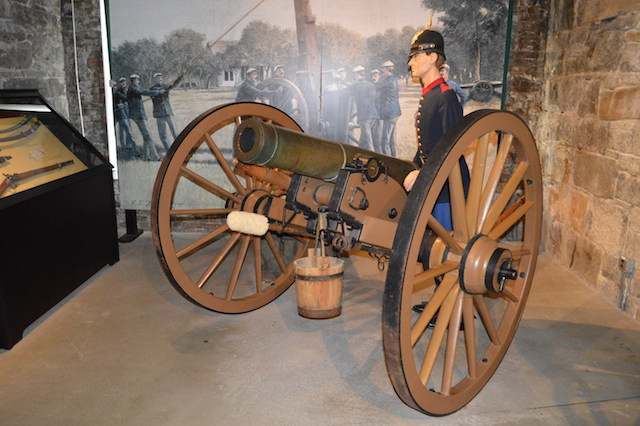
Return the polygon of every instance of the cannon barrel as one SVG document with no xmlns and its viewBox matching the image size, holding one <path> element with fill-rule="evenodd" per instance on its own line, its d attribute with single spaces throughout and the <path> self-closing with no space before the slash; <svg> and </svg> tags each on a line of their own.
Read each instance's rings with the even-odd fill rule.
<svg viewBox="0 0 640 426">
<path fill-rule="evenodd" d="M 307 135 L 303 133 L 287 129 L 253 118 L 244 120 L 238 127 L 234 135 L 233 146 L 236 157 L 242 162 L 286 170 L 295 173 L 328 181 L 332 181 L 336 179 L 340 170 L 359 157 L 365 164 L 370 158 L 375 158 L 380 164 L 384 164 L 387 174 L 401 184 L 408 173 L 417 168 L 412 162 L 395 158 L 349 145 Z"/>
</svg>

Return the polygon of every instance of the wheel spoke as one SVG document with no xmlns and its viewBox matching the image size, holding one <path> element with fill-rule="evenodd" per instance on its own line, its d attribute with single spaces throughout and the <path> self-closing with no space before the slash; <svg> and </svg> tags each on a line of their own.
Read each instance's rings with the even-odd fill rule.
<svg viewBox="0 0 640 426">
<path fill-rule="evenodd" d="M 176 253 L 176 255 L 179 260 L 183 260 L 187 256 L 192 254 L 197 250 L 201 249 L 215 239 L 229 230 L 228 226 L 226 224 L 221 226 L 214 231 L 203 237 L 186 247 Z"/>
<path fill-rule="evenodd" d="M 522 205 L 524 205 L 526 201 L 525 196 L 526 195 L 523 195 L 515 201 L 505 210 L 503 212 L 498 218 L 494 226 L 497 226 L 515 211 Z"/>
<path fill-rule="evenodd" d="M 526 249 L 522 249 L 520 250 L 516 250 L 512 251 L 512 258 L 515 260 L 519 260 L 523 257 L 531 254 L 531 251 Z"/>
<path fill-rule="evenodd" d="M 526 161 L 521 161 L 516 170 L 503 189 L 495 202 L 491 207 L 485 219 L 481 224 L 482 232 L 486 234 L 492 229 L 498 218 L 512 198 L 523 179 L 529 165 Z"/>
<path fill-rule="evenodd" d="M 206 190 L 218 196 L 235 202 L 241 204 L 242 200 L 237 196 L 232 194 L 210 181 L 184 166 L 182 166 L 181 171 L 187 178 L 201 187 Z"/>
<path fill-rule="evenodd" d="M 273 239 L 272 235 L 269 233 L 265 235 L 265 238 L 280 268 L 283 273 L 287 271 L 287 267 Z"/>
<path fill-rule="evenodd" d="M 185 215 L 202 216 L 225 215 L 235 210 L 226 208 L 224 209 L 194 209 L 174 210 L 170 210 L 168 215 L 175 216 Z"/>
<path fill-rule="evenodd" d="M 443 303 L 438 315 L 434 329 L 428 344 L 425 356 L 419 373 L 419 377 L 422 384 L 426 386 L 428 380 L 435 364 L 440 347 L 441 347 L 445 332 L 449 323 L 450 319 L 460 288 L 459 286 L 455 286 L 449 293 Z"/>
<path fill-rule="evenodd" d="M 457 241 L 453 239 L 449 232 L 431 215 L 428 220 L 428 227 L 439 237 L 440 237 L 447 246 L 451 252 L 460 255 L 463 253 L 463 249 Z"/>
<path fill-rule="evenodd" d="M 488 237 L 495 240 L 499 238 L 504 234 L 523 217 L 529 210 L 533 206 L 533 202 L 526 202 L 524 205 L 516 210 L 510 215 L 506 217 L 499 223 L 488 233 Z"/>
<path fill-rule="evenodd" d="M 513 141 L 513 135 L 507 134 L 502 140 L 495 160 L 484 188 L 478 210 L 478 215 L 477 228 L 480 228 L 485 219 L 492 202 L 504 165 Z"/>
<path fill-rule="evenodd" d="M 477 377 L 477 367 L 476 360 L 477 356 L 476 349 L 476 337 L 474 320 L 473 299 L 471 295 L 465 294 L 463 304 L 463 310 L 464 332 L 465 344 L 469 377 L 473 379 Z"/>
<path fill-rule="evenodd" d="M 490 134 L 487 133 L 478 139 L 477 144 L 477 148 L 475 152 L 473 165 L 466 208 L 466 213 L 469 229 L 469 235 L 475 235 L 477 232 L 477 214 L 479 209 L 481 192 L 484 179 Z M 490 135 L 495 135 L 494 131 Z"/>
<path fill-rule="evenodd" d="M 230 301 L 232 299 L 244 261 L 245 260 L 249 245 L 252 237 L 248 235 L 242 235 L 242 241 L 234 266 L 225 298 Z"/>
<path fill-rule="evenodd" d="M 431 299 L 426 305 L 423 311 L 411 329 L 411 343 L 413 347 L 423 334 L 429 323 L 442 304 L 445 299 L 457 282 L 457 276 L 450 274 L 445 276 L 443 282 L 438 286 Z"/>
<path fill-rule="evenodd" d="M 217 160 L 220 166 L 229 180 L 236 190 L 243 195 L 246 195 L 246 190 L 240 182 L 235 174 L 229 165 L 221 152 L 209 134 L 205 132 L 205 141 Z"/>
<path fill-rule="evenodd" d="M 434 278 L 447 273 L 459 267 L 459 262 L 450 261 L 446 261 L 446 262 L 424 271 L 416 275 L 414 279 L 413 294 L 424 289 L 435 283 Z"/>
<path fill-rule="evenodd" d="M 463 301 L 465 294 L 459 291 L 455 302 L 453 310 L 449 323 L 447 335 L 447 341 L 445 355 L 441 393 L 448 396 L 450 394 L 454 371 L 455 365 L 455 358 L 457 350 L 458 340 L 462 315 L 462 311 Z"/>
<path fill-rule="evenodd" d="M 508 299 L 515 303 L 518 303 L 520 299 L 509 290 L 506 288 L 504 288 L 501 293 L 502 294 Z"/>
<path fill-rule="evenodd" d="M 456 236 L 464 241 L 468 241 L 468 228 L 465 204 L 463 184 L 459 162 L 457 162 L 454 166 L 452 171 L 449 176 L 449 181 L 451 209 L 453 226 Z"/>
<path fill-rule="evenodd" d="M 216 256 L 210 265 L 205 271 L 196 284 L 201 289 L 225 258 L 239 239 L 241 235 L 240 233 L 234 233 L 230 238 L 225 245 Z"/>
<path fill-rule="evenodd" d="M 493 323 L 490 312 L 482 295 L 474 295 L 473 297 L 475 306 L 478 313 L 491 342 L 496 345 L 500 345 L 500 340 L 496 329 Z"/>
<path fill-rule="evenodd" d="M 253 236 L 253 244 L 254 264 L 255 268 L 256 290 L 256 294 L 262 294 L 262 283 L 263 279 L 262 268 L 261 240 L 261 238 L 257 236 Z"/>
</svg>

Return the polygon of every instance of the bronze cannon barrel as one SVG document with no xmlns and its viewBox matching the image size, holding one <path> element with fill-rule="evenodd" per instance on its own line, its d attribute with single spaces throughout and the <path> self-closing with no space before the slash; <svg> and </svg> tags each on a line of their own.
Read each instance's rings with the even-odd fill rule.
<svg viewBox="0 0 640 426">
<path fill-rule="evenodd" d="M 283 128 L 255 118 L 250 118 L 244 120 L 238 127 L 234 136 L 233 145 L 235 155 L 241 162 L 277 168 L 328 181 L 332 181 L 336 179 L 340 170 L 356 158 L 360 158 L 366 163 L 370 158 L 374 158 L 386 167 L 386 173 L 401 184 L 408 173 L 417 168 L 412 162 L 384 155 L 371 151 L 333 141 L 307 135 L 303 133 Z"/>
</svg>

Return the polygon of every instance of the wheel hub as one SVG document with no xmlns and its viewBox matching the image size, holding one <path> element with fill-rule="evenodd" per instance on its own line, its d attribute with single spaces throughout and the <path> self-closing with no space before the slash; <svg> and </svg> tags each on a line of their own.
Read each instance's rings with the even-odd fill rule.
<svg viewBox="0 0 640 426">
<path fill-rule="evenodd" d="M 502 292 L 507 279 L 517 279 L 517 271 L 512 268 L 513 256 L 510 250 L 504 248 L 500 248 L 496 241 L 482 234 L 478 234 L 470 240 L 465 250 L 461 260 L 459 271 L 459 279 L 460 285 L 463 291 L 469 294 L 482 294 L 488 291 L 499 293 Z"/>
<path fill-rule="evenodd" d="M 428 230 L 423 239 L 418 257 L 418 261 L 422 263 L 425 270 L 432 268 L 446 261 L 450 253 L 448 248 L 441 238 L 437 237 L 436 234 Z"/>
</svg>

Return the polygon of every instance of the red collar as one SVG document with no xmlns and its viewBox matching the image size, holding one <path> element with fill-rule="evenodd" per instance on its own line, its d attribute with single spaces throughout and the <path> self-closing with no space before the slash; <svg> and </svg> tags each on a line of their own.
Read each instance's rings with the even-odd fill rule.
<svg viewBox="0 0 640 426">
<path fill-rule="evenodd" d="M 445 83 L 445 82 L 444 78 L 441 77 L 437 79 L 429 84 L 428 86 L 424 87 L 423 86 L 422 95 L 424 95 L 428 92 L 435 87 L 440 85 L 441 84 Z"/>
</svg>

